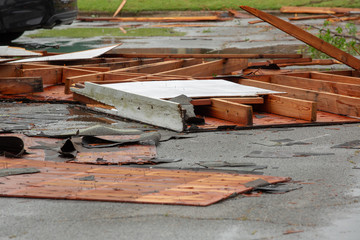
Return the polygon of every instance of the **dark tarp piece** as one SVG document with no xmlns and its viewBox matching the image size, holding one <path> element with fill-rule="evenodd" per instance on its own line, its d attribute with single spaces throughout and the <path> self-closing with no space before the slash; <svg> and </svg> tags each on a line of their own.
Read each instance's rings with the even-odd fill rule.
<svg viewBox="0 0 360 240">
<path fill-rule="evenodd" d="M 338 148 L 353 149 L 360 149 L 360 140 L 355 140 L 353 141 L 347 142 L 342 144 L 331 147 L 332 148 Z"/>
<path fill-rule="evenodd" d="M 35 168 L 3 168 L 5 169 L 0 169 L 0 177 L 3 177 L 15 175 L 30 174 L 38 173 L 41 171 Z"/>
<path fill-rule="evenodd" d="M 5 157 L 12 158 L 20 158 L 23 154 L 27 153 L 26 152 L 24 148 L 24 143 L 22 139 L 18 137 L 12 136 L 0 136 L 0 155 L 4 155 Z"/>
<path fill-rule="evenodd" d="M 292 191 L 297 190 L 302 188 L 302 186 L 291 187 L 284 184 L 278 183 L 280 184 L 271 184 L 264 186 L 262 186 L 254 187 L 254 191 L 257 191 L 265 193 L 274 194 L 279 194 L 286 193 Z"/>
<path fill-rule="evenodd" d="M 297 152 L 283 152 L 285 151 L 280 152 L 262 151 L 254 151 L 250 153 L 244 156 L 244 157 L 255 158 L 285 158 L 300 157 L 319 156 L 336 155 L 333 153 L 323 153 Z"/>
</svg>

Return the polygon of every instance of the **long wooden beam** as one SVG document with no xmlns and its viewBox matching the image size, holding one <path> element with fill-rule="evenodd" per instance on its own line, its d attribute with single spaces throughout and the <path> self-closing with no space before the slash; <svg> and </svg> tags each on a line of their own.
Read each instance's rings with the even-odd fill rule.
<svg viewBox="0 0 360 240">
<path fill-rule="evenodd" d="M 231 18 L 224 18 L 217 16 L 191 16 L 189 17 L 98 17 L 94 18 L 88 17 L 78 17 L 77 20 L 82 21 L 88 22 L 99 21 L 122 22 L 187 22 L 208 21 L 227 21 L 233 19 Z"/>
<path fill-rule="evenodd" d="M 343 95 L 356 97 L 360 97 L 360 85 L 356 84 L 343 83 L 321 80 L 313 79 L 297 77 L 292 76 L 280 75 L 274 75 L 270 78 L 271 83 L 295 87 L 312 90 L 322 92 L 326 92 L 339 94 Z"/>
<path fill-rule="evenodd" d="M 280 11 L 284 13 L 301 13 L 322 14 L 326 13 L 329 14 L 342 13 L 359 12 L 360 10 L 360 8 L 350 8 L 330 7 L 308 7 L 290 6 L 285 6 L 281 7 Z"/>
<path fill-rule="evenodd" d="M 305 31 L 298 27 L 279 18 L 251 7 L 245 6 L 239 6 L 244 10 L 258 17 L 279 29 L 304 42 L 322 52 L 357 70 L 360 70 L 360 60 L 349 54 L 324 41 L 317 37 Z"/>
<path fill-rule="evenodd" d="M 239 79 L 238 83 L 242 84 L 281 92 L 286 92 L 285 96 L 295 98 L 312 101 L 316 102 L 318 110 L 339 114 L 350 116 L 360 117 L 360 98 L 341 95 L 332 93 L 320 92 L 287 86 L 259 81 L 247 79 Z"/>
<path fill-rule="evenodd" d="M 271 58 L 269 59 L 276 58 L 302 58 L 302 54 L 179 54 L 147 53 L 121 53 L 117 54 L 106 54 L 103 56 L 110 57 L 114 57 L 137 58 L 210 58 L 217 59 L 215 58 L 244 59 L 254 59 Z"/>
<path fill-rule="evenodd" d="M 340 75 L 332 74 L 321 72 L 310 72 L 310 74 L 311 78 L 316 79 L 322 80 L 335 82 L 352 84 L 356 84 L 360 85 L 360 78 L 348 76 L 344 76 Z"/>
</svg>

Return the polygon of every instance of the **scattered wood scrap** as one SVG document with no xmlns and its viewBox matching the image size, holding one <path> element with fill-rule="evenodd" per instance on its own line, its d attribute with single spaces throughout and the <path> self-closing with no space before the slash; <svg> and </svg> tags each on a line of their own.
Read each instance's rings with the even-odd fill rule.
<svg viewBox="0 0 360 240">
<path fill-rule="evenodd" d="M 292 21 L 308 20 L 317 19 L 334 19 L 346 16 L 349 15 L 346 13 L 342 13 L 344 14 L 329 14 L 319 15 L 301 16 L 292 17 L 288 18 L 288 19 Z"/>
<path fill-rule="evenodd" d="M 310 7 L 288 6 L 284 6 L 279 10 L 283 13 L 300 13 L 319 14 L 334 14 L 345 13 L 360 12 L 360 8 L 350 8 L 330 7 Z"/>
<path fill-rule="evenodd" d="M 185 16 L 181 17 L 95 17 L 78 17 L 77 20 L 87 22 L 101 21 L 114 22 L 188 22 L 209 21 L 228 21 L 232 19 L 233 18 L 226 18 L 218 16 Z"/>
</svg>

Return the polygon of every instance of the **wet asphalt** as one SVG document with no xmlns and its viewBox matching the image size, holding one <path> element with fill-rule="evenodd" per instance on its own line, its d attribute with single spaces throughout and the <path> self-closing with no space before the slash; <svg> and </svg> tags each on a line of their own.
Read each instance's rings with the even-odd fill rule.
<svg viewBox="0 0 360 240">
<path fill-rule="evenodd" d="M 334 146 L 359 139 L 360 124 L 346 124 L 340 125 L 309 127 L 275 128 L 251 130 L 198 133 L 193 138 L 164 141 L 157 148 L 159 157 L 176 159 L 181 158 L 180 162 L 160 165 L 164 167 L 203 168 L 197 164 L 202 161 L 226 161 L 232 163 L 250 162 L 267 168 L 255 171 L 274 176 L 292 177 L 292 181 L 284 186 L 298 189 L 282 194 L 268 194 L 264 193 L 257 197 L 237 196 L 207 207 L 196 207 L 123 203 L 5 198 L 0 198 L 0 239 L 222 239 L 226 240 L 243 239 L 359 239 L 360 199 L 360 149 L 333 148 Z M 289 47 L 302 44 L 263 23 L 249 27 L 247 21 L 256 19 L 238 19 L 230 22 L 214 23 L 218 27 L 194 28 L 186 28 L 189 34 L 185 37 L 165 38 L 93 39 L 30 39 L 24 36 L 15 42 L 19 44 L 39 43 L 52 45 L 63 44 L 70 48 L 80 42 L 86 47 L 94 47 L 93 42 L 107 45 L 111 42 L 124 42 L 119 51 L 126 49 L 141 51 L 157 48 L 180 49 L 206 49 L 212 51 L 224 52 L 230 50 L 239 53 L 249 51 L 269 51 L 265 53 L 280 53 L 284 47 L 289 54 Z M 250 154 L 256 152 L 267 152 L 269 157 L 261 157 Z M 243 168 L 235 167 L 220 169 L 243 171 Z M 113 120 L 121 126 L 126 127 L 120 120 Z M 308 156 L 294 154 L 299 152 L 308 154 Z M 84 24 L 77 22 L 72 27 Z M 169 131 L 161 131 L 163 135 Z"/>
</svg>

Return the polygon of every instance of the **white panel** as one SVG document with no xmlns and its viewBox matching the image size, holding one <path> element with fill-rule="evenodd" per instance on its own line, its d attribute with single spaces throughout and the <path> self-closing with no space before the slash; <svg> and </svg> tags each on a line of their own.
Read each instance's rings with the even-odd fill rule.
<svg viewBox="0 0 360 240">
<path fill-rule="evenodd" d="M 73 60 L 90 59 L 101 55 L 109 51 L 114 48 L 115 48 L 122 44 L 118 44 L 110 46 L 94 49 L 76 52 L 70 53 L 62 54 L 51 56 L 40 57 L 34 58 L 24 59 L 16 61 L 11 62 L 13 63 L 31 62 L 46 61 L 56 61 Z"/>
<path fill-rule="evenodd" d="M 133 82 L 126 83 L 106 84 L 102 85 L 102 86 L 131 93 L 158 99 L 170 99 L 183 94 L 191 98 L 220 97 L 245 97 L 280 93 L 278 92 L 239 84 L 224 80 L 172 80 L 170 81 L 155 81 Z"/>
</svg>

